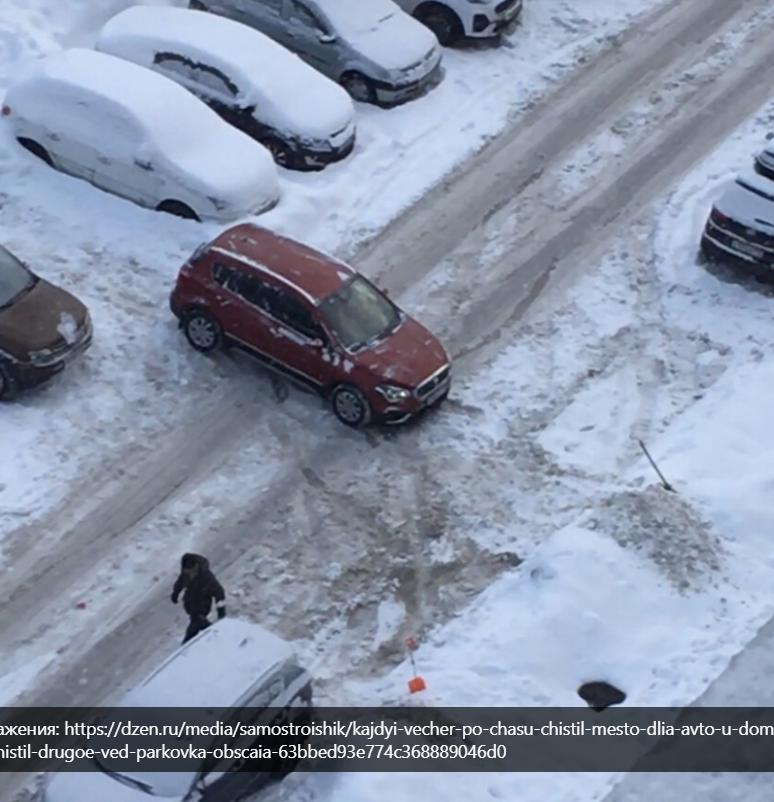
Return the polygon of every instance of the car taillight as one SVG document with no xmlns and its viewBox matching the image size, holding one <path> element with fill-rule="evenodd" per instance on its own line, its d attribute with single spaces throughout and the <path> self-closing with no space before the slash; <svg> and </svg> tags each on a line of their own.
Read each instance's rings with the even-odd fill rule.
<svg viewBox="0 0 774 802">
<path fill-rule="evenodd" d="M 722 213 L 717 208 L 713 207 L 710 217 L 714 223 L 722 224 L 728 221 L 729 217 Z"/>
</svg>

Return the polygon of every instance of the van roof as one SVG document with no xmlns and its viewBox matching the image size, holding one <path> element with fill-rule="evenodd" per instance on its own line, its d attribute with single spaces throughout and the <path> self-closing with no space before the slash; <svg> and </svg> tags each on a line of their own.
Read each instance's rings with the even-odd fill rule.
<svg viewBox="0 0 774 802">
<path fill-rule="evenodd" d="M 220 620 L 173 653 L 164 663 L 125 696 L 119 705 L 123 707 L 195 707 L 226 708 L 232 706 L 263 676 L 278 664 L 294 657 L 293 649 L 287 642 L 257 624 L 233 618 Z"/>
<path fill-rule="evenodd" d="M 223 231 L 211 244 L 209 248 L 231 256 L 242 263 L 273 275 L 282 282 L 291 286 L 313 304 L 317 304 L 337 291 L 352 278 L 356 271 L 345 263 L 295 240 L 284 237 L 254 224 L 244 223 Z"/>
</svg>

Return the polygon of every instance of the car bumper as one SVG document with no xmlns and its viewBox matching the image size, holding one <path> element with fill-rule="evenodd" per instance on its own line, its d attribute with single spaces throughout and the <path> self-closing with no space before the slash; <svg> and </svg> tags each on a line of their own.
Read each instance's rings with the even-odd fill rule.
<svg viewBox="0 0 774 802">
<path fill-rule="evenodd" d="M 300 149 L 295 156 L 294 162 L 292 166 L 296 169 L 307 170 L 319 170 L 331 164 L 342 160 L 351 154 L 355 146 L 357 136 L 353 134 L 345 143 L 337 147 L 308 147 Z"/>
<path fill-rule="evenodd" d="M 451 384 L 451 376 L 449 375 L 432 390 L 427 396 L 420 398 L 413 396 L 400 403 L 391 404 L 379 396 L 377 402 L 372 404 L 373 418 L 376 422 L 391 425 L 398 425 L 406 422 L 441 403 L 448 395 Z"/>
<path fill-rule="evenodd" d="M 474 13 L 469 29 L 466 33 L 468 36 L 482 38 L 493 37 L 499 34 L 519 18 L 523 8 L 523 0 L 511 0 L 507 2 L 500 3 L 491 11 Z"/>
<path fill-rule="evenodd" d="M 431 90 L 441 82 L 444 76 L 444 69 L 440 58 L 437 64 L 426 76 L 407 84 L 395 85 L 379 82 L 375 82 L 376 96 L 378 105 L 389 107 L 399 105 L 422 96 Z"/>
<path fill-rule="evenodd" d="M 76 344 L 59 359 L 49 364 L 43 365 L 37 365 L 27 362 L 18 362 L 11 365 L 14 378 L 20 389 L 30 388 L 44 383 L 59 373 L 71 362 L 87 350 L 92 345 L 92 332 L 90 327 L 85 337 Z"/>
<path fill-rule="evenodd" d="M 774 278 L 774 251 L 767 250 L 714 230 L 705 229 L 701 242 L 702 250 L 706 256 L 718 261 L 727 262 L 746 267 L 756 273 Z M 751 249 L 757 249 L 754 254 Z"/>
</svg>

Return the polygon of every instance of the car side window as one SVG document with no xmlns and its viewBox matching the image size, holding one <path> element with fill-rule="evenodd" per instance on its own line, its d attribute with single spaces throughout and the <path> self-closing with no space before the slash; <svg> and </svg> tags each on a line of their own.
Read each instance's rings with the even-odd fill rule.
<svg viewBox="0 0 774 802">
<path fill-rule="evenodd" d="M 280 291 L 276 291 L 276 295 L 272 300 L 272 314 L 278 319 L 306 337 L 314 339 L 324 339 L 324 334 L 321 328 L 313 318 L 311 310 L 298 300 Z"/>
<path fill-rule="evenodd" d="M 222 95 L 235 97 L 238 93 L 237 87 L 221 72 L 214 68 L 204 64 L 195 64 L 192 68 L 192 78 L 198 85 Z"/>
<path fill-rule="evenodd" d="M 174 79 L 183 79 L 189 82 L 192 78 L 192 63 L 187 59 L 178 54 L 165 52 L 160 52 L 155 54 L 153 63 L 162 71 Z"/>
<path fill-rule="evenodd" d="M 216 282 L 220 285 L 227 288 L 232 289 L 229 285 L 234 278 L 237 271 L 233 268 L 219 262 L 215 262 L 212 269 L 213 277 Z"/>
<path fill-rule="evenodd" d="M 313 31 L 320 31 L 327 32 L 323 24 L 311 11 L 296 0 L 292 0 L 291 5 L 291 19 L 301 24 L 305 27 Z"/>
</svg>

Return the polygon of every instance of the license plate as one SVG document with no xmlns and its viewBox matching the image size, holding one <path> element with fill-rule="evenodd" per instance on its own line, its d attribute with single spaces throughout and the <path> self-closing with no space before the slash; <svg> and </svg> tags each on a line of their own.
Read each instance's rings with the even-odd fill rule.
<svg viewBox="0 0 774 802">
<path fill-rule="evenodd" d="M 757 247 L 742 241 L 736 240 L 731 240 L 732 247 L 739 252 L 754 257 L 759 258 L 763 256 L 763 250 Z"/>
</svg>

